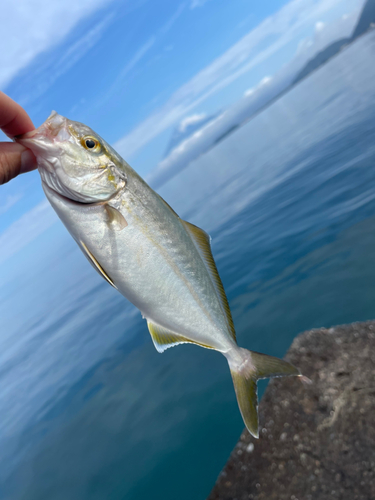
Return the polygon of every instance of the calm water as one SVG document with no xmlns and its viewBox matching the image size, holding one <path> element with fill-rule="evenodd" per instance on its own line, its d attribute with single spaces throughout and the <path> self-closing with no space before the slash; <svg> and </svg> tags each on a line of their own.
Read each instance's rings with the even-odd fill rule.
<svg viewBox="0 0 375 500">
<path fill-rule="evenodd" d="M 243 428 L 225 359 L 221 355 L 193 346 L 179 346 L 161 355 L 156 352 L 140 314 L 94 273 L 58 222 L 6 263 L 0 287 L 2 328 L 0 339 L 0 497 L 5 499 L 54 500 L 151 499 L 178 500 L 205 499 Z M 282 357 L 296 334 L 304 329 L 375 318 L 375 35 L 372 31 L 165 185 L 160 192 L 181 216 L 207 229 L 213 237 L 213 250 L 230 301 L 240 345 Z"/>
</svg>

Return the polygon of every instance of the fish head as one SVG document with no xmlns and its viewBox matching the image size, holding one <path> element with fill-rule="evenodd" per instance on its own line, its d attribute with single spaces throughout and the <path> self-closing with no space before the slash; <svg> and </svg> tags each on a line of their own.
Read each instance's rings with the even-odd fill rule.
<svg viewBox="0 0 375 500">
<path fill-rule="evenodd" d="M 37 159 L 38 167 L 43 183 L 64 197 L 81 203 L 94 203 L 106 201 L 111 198 L 126 185 L 126 174 L 125 163 L 117 153 L 97 134 L 84 124 L 67 119 L 53 111 L 46 121 L 37 129 L 16 138 L 15 141 L 32 150 Z"/>
</svg>

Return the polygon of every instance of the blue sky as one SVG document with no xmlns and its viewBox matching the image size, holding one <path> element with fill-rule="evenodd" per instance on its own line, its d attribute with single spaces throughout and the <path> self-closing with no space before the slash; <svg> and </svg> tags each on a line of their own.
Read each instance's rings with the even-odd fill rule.
<svg viewBox="0 0 375 500">
<path fill-rule="evenodd" d="M 2 6 L 4 23 L 0 37 L 3 49 L 0 55 L 0 88 L 24 106 L 38 127 L 53 109 L 72 119 L 84 122 L 110 142 L 141 175 L 146 175 L 157 166 L 163 156 L 174 128 L 186 118 L 199 114 L 217 113 L 239 100 L 248 89 L 255 88 L 264 77 L 272 76 L 302 53 L 308 55 L 350 31 L 363 4 L 363 0 L 294 0 L 287 2 L 280 0 L 189 0 L 178 2 L 174 0 L 89 0 L 65 0 L 64 4 L 45 0 L 19 0 Z M 56 221 L 44 199 L 37 171 L 0 186 L 0 264 Z M 22 238 L 17 237 L 21 230 Z"/>
</svg>

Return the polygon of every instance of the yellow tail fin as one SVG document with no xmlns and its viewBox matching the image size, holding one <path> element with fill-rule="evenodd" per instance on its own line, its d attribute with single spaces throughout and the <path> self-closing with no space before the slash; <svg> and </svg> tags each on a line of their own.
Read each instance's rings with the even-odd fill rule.
<svg viewBox="0 0 375 500">
<path fill-rule="evenodd" d="M 255 437 L 259 438 L 258 425 L 258 412 L 257 379 L 286 376 L 301 376 L 299 370 L 291 364 L 278 358 L 258 353 L 239 348 L 234 355 L 228 357 L 229 364 L 240 411 L 248 431 Z"/>
</svg>

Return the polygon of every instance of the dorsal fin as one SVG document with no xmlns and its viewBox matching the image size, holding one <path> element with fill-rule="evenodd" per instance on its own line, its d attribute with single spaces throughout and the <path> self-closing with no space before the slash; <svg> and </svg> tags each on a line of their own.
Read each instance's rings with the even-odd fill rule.
<svg viewBox="0 0 375 500">
<path fill-rule="evenodd" d="M 178 334 L 155 323 L 147 319 L 147 323 L 150 334 L 154 344 L 157 351 L 161 353 L 167 349 L 176 345 L 187 343 L 191 343 L 196 344 L 202 347 L 213 349 L 213 347 L 203 344 L 194 341 L 189 339 L 182 335 Z"/>
<path fill-rule="evenodd" d="M 188 222 L 181 219 L 182 223 L 192 238 L 196 246 L 209 273 L 220 301 L 221 306 L 226 318 L 229 331 L 233 339 L 236 341 L 236 337 L 234 325 L 228 301 L 212 254 L 210 242 L 210 236 L 200 228 Z"/>
<path fill-rule="evenodd" d="M 94 256 L 89 250 L 83 241 L 80 241 L 80 244 L 83 251 L 89 261 L 97 272 L 112 286 L 117 289 L 116 285 L 114 283 Z"/>
</svg>

